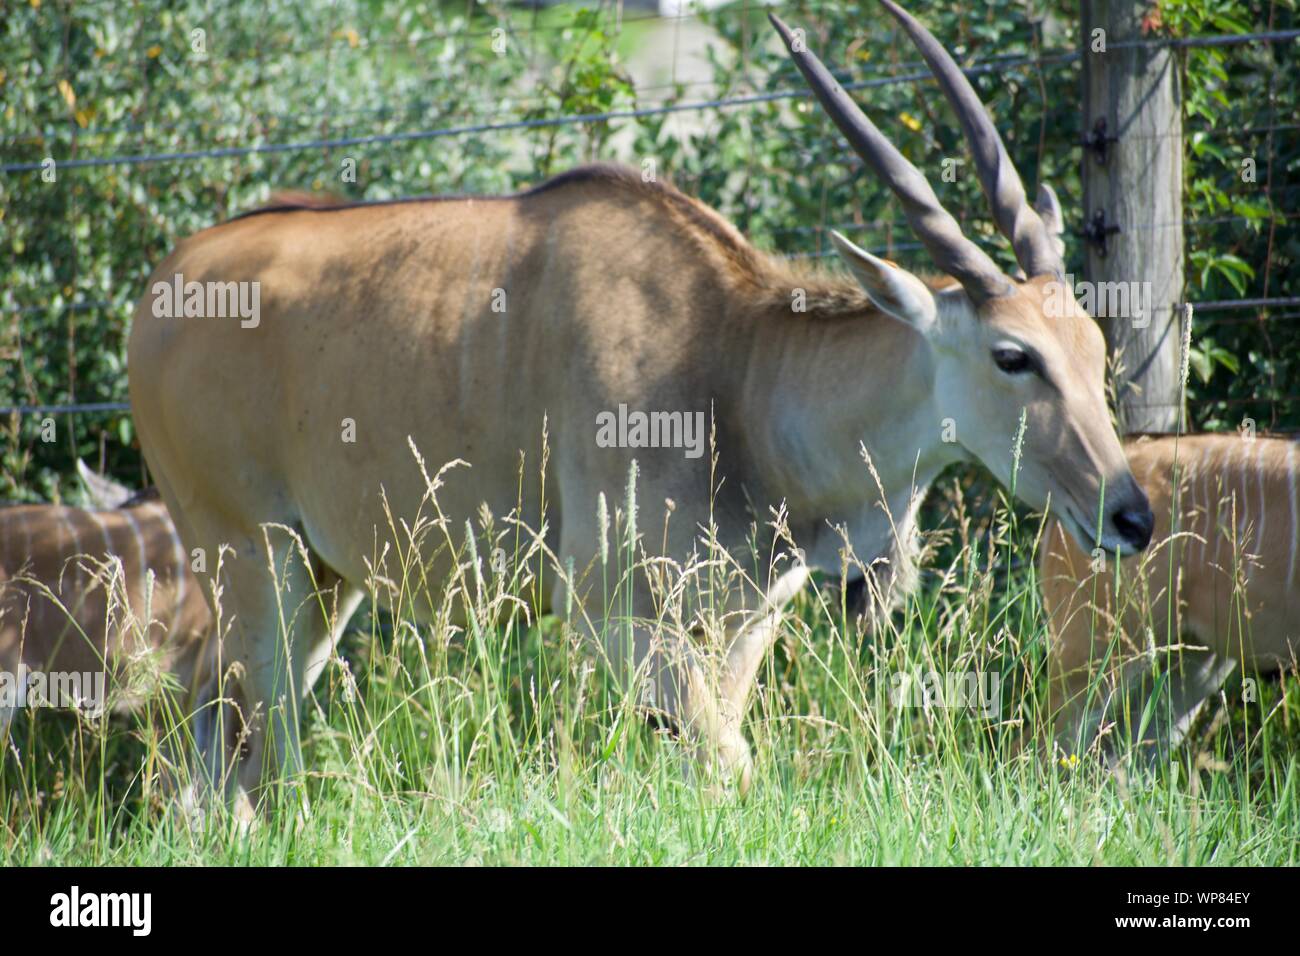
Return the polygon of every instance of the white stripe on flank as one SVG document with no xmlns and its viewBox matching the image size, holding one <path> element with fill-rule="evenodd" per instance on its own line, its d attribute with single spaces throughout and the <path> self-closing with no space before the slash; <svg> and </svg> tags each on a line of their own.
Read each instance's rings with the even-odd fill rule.
<svg viewBox="0 0 1300 956">
<path fill-rule="evenodd" d="M 81 553 L 80 541 L 74 525 L 69 516 L 69 509 L 63 508 L 60 512 L 60 524 L 68 530 L 72 545 L 71 550 L 62 553 L 64 561 L 59 567 L 59 580 L 61 585 L 67 566 L 67 559 L 72 558 Z M 75 587 L 75 572 L 74 581 L 70 582 L 70 586 Z M 76 561 L 72 565 L 76 568 Z"/>
<path fill-rule="evenodd" d="M 1239 548 L 1244 551 L 1245 545 L 1244 538 L 1250 522 L 1251 509 L 1249 503 L 1249 468 L 1251 443 L 1242 441 L 1242 457 L 1240 483 L 1241 499 L 1238 515 L 1238 522 L 1235 532 Z"/>
<path fill-rule="evenodd" d="M 1232 518 L 1234 509 L 1232 503 L 1235 497 L 1230 489 L 1230 475 L 1232 451 L 1235 446 L 1228 444 L 1224 462 L 1218 467 L 1215 477 L 1218 494 L 1212 530 L 1215 542 L 1215 548 L 1212 560 L 1213 565 L 1218 566 L 1223 539 L 1228 536 L 1227 521 Z"/>
<path fill-rule="evenodd" d="M 1208 490 L 1205 495 L 1205 505 L 1201 505 L 1198 483 L 1206 484 L 1205 452 L 1203 451 L 1195 468 L 1188 466 L 1190 473 L 1188 482 L 1190 502 L 1190 507 L 1184 509 L 1184 513 L 1188 516 L 1188 520 L 1183 523 L 1179 530 L 1186 531 L 1196 531 L 1204 522 L 1203 514 L 1210 504 Z M 1202 533 L 1200 561 L 1204 562 L 1206 555 L 1207 539 Z M 1188 544 L 1189 558 L 1191 544 Z"/>
<path fill-rule="evenodd" d="M 1264 479 L 1264 465 L 1262 460 L 1264 456 L 1263 444 L 1257 440 L 1258 447 L 1255 453 L 1256 460 L 1255 464 L 1257 481 L 1259 493 L 1258 524 L 1254 552 L 1260 555 L 1264 538 L 1267 510 L 1266 493 Z"/>
<path fill-rule="evenodd" d="M 148 569 L 148 565 L 144 542 L 139 525 L 130 508 L 123 508 L 119 512 L 129 525 L 137 547 L 139 558 L 138 568 L 143 581 Z"/>
<path fill-rule="evenodd" d="M 105 552 L 104 557 L 110 556 L 113 552 L 113 547 L 111 537 L 108 530 L 101 517 L 99 512 L 95 511 L 87 511 L 86 513 L 99 529 L 104 543 Z"/>
<path fill-rule="evenodd" d="M 1291 527 L 1289 568 L 1287 579 L 1288 586 L 1294 579 L 1297 554 L 1297 486 L 1295 462 L 1294 458 L 1295 450 L 1295 442 L 1287 441 L 1287 472 L 1290 500 Z"/>
<path fill-rule="evenodd" d="M 1204 495 L 1204 508 L 1199 522 L 1201 533 L 1201 563 L 1204 564 L 1207 558 L 1209 541 L 1217 537 L 1217 529 L 1219 505 L 1215 498 L 1214 489 L 1219 483 L 1217 479 L 1218 472 L 1211 460 L 1213 456 L 1212 450 L 1208 447 L 1202 451 L 1200 466 Z"/>
<path fill-rule="evenodd" d="M 186 573 L 185 552 L 176 527 L 164 505 L 158 504 L 155 512 L 158 519 L 165 524 L 169 532 L 172 542 L 175 565 L 175 607 L 174 614 L 178 619 L 184 606 L 188 584 Z"/>
<path fill-rule="evenodd" d="M 80 540 L 74 525 L 68 514 L 68 508 L 61 511 L 60 519 L 63 526 L 67 528 L 72 541 L 73 546 L 69 556 L 74 556 L 82 553 L 81 551 Z"/>
</svg>

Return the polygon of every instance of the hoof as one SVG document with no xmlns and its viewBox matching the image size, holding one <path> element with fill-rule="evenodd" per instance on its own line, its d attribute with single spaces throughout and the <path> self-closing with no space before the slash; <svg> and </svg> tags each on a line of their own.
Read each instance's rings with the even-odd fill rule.
<svg viewBox="0 0 1300 956">
<path fill-rule="evenodd" d="M 702 776 L 704 789 L 711 797 L 718 798 L 737 792 L 743 797 L 748 794 L 752 782 L 753 763 L 750 745 L 738 731 L 719 743 L 700 745 L 700 759 L 696 761 Z"/>
</svg>

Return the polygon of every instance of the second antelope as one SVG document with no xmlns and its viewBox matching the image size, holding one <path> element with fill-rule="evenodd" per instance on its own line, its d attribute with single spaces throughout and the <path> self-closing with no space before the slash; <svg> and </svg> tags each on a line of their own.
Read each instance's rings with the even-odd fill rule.
<svg viewBox="0 0 1300 956">
<path fill-rule="evenodd" d="M 16 680 L 24 671 L 101 676 L 118 709 L 128 708 L 158 685 L 153 679 L 165 673 L 183 688 L 195 690 L 198 682 L 210 680 L 209 608 L 164 504 L 155 497 L 139 496 L 88 472 L 78 463 L 96 507 L 80 508 L 52 505 L 18 505 L 0 509 L 0 672 Z M 0 726 L 8 720 L 0 704 Z"/>
<path fill-rule="evenodd" d="M 1150 497 L 1156 518 L 1155 547 L 1115 569 L 1100 553 L 1081 550 L 1060 525 L 1050 525 L 1042 544 L 1041 581 L 1052 633 L 1049 651 L 1050 703 L 1058 749 L 1069 755 L 1092 744 L 1100 730 L 1110 727 L 1101 747 L 1111 757 L 1133 744 L 1144 759 L 1162 755 L 1182 740 L 1203 704 L 1239 663 L 1248 671 L 1270 672 L 1295 666 L 1300 650 L 1300 596 L 1296 580 L 1300 532 L 1300 491 L 1297 487 L 1300 454 L 1294 441 L 1223 434 L 1135 439 L 1126 444 L 1130 464 Z M 1162 671 L 1167 679 L 1152 709 L 1153 673 Z"/>
<path fill-rule="evenodd" d="M 920 495 L 949 462 L 971 458 L 1010 483 L 1022 413 L 1025 427 L 1015 491 L 1030 506 L 1051 507 L 1073 534 L 1129 555 L 1147 545 L 1152 516 L 1112 429 L 1104 395 L 1105 350 L 1101 333 L 1068 292 L 1061 316 L 1046 304 L 1061 276 L 1060 212 L 1049 190 L 1032 207 L 995 128 L 959 67 L 925 28 L 889 0 L 881 0 L 921 51 L 963 126 L 995 224 L 1009 239 L 1027 280 L 1006 275 L 942 206 L 924 176 L 878 131 L 796 33 L 771 18 L 814 93 L 877 179 L 889 187 L 944 280 L 928 282 L 833 235 L 852 280 L 797 267 L 757 250 L 715 212 L 668 186 L 613 167 L 581 168 L 514 197 L 356 203 L 328 209 L 280 206 L 241 217 L 186 239 L 149 279 L 167 293 L 176 274 L 197 282 L 259 282 L 262 317 L 252 328 L 228 319 L 159 318 L 148 292 L 135 310 L 129 353 L 131 401 L 144 455 L 189 548 L 234 547 L 223 584 L 231 626 L 225 657 L 243 666 L 236 697 L 251 721 L 229 796 L 260 798 L 267 778 L 291 778 L 304 768 L 295 700 L 308 678 L 307 664 L 336 632 L 312 594 L 334 588 L 341 619 L 357 606 L 384 542 L 392 542 L 385 510 L 412 517 L 431 486 L 411 459 L 411 444 L 435 467 L 459 459 L 473 466 L 439 476 L 440 531 L 423 539 L 421 579 L 446 582 L 456 571 L 465 523 L 486 509 L 545 531 L 544 544 L 555 560 L 551 606 L 575 605 L 620 674 L 635 674 L 647 706 L 686 733 L 707 765 L 747 784 L 751 754 L 741 724 L 759 669 L 777 635 L 781 608 L 815 568 L 869 577 L 882 599 L 907 561 Z M 683 565 L 714 544 L 743 568 L 776 568 L 731 590 L 711 643 L 664 623 L 644 564 L 621 615 L 633 634 L 602 616 L 598 500 L 619 501 L 636 458 L 643 549 Z M 717 462 L 662 449 L 603 447 L 595 424 L 622 405 L 711 415 Z M 550 432 L 543 487 L 518 481 L 520 452 L 537 455 L 544 419 Z M 771 530 L 772 513 L 782 512 L 789 537 Z M 694 608 L 705 604 L 693 582 L 683 590 Z M 342 422 L 352 423 L 354 441 L 339 441 Z M 791 309 L 799 290 L 807 310 Z"/>
</svg>

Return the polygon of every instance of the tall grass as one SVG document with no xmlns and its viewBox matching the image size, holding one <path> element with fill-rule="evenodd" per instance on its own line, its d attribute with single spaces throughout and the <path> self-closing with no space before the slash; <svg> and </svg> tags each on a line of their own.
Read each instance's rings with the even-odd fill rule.
<svg viewBox="0 0 1300 956">
<path fill-rule="evenodd" d="M 921 584 L 891 616 L 868 630 L 835 582 L 817 578 L 789 607 L 745 725 L 756 759 L 749 795 L 702 786 L 689 747 L 647 723 L 626 678 L 582 637 L 580 614 L 603 610 L 617 620 L 629 588 L 655 582 L 663 589 L 663 627 L 714 626 L 709 607 L 673 608 L 682 574 L 723 579 L 736 570 L 718 555 L 685 569 L 649 561 L 647 551 L 660 529 L 636 528 L 635 475 L 621 502 L 602 500 L 600 567 L 578 570 L 549 554 L 539 530 L 483 513 L 462 530 L 435 505 L 439 472 L 420 514 L 391 522 L 392 549 L 375 554 L 370 596 L 303 708 L 307 812 L 274 812 L 249 830 L 219 812 L 194 823 L 174 811 L 164 782 L 174 705 L 164 684 L 136 717 L 94 719 L 50 711 L 20 712 L 9 731 L 0 768 L 0 860 L 12 864 L 759 864 L 1293 864 L 1300 861 L 1300 686 L 1293 677 L 1262 683 L 1260 701 L 1244 704 L 1229 686 L 1185 746 L 1154 768 L 1113 770 L 1092 750 L 1061 764 L 1030 744 L 1047 738 L 1045 632 L 1031 550 L 1040 528 L 1000 502 L 980 514 L 959 482 L 947 480 L 932 494 L 946 530 L 929 535 Z M 996 674 L 1001 692 L 993 708 L 956 707 L 901 691 L 903 677 Z M 539 619 L 536 599 L 556 579 L 574 581 L 586 571 L 587 611 L 571 600 Z M 428 581 L 416 556 L 422 548 L 454 554 L 457 571 L 446 581 Z"/>
</svg>

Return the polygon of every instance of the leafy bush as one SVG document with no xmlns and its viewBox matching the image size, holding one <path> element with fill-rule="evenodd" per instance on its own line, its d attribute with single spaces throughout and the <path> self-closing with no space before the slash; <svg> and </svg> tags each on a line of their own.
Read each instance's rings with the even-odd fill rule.
<svg viewBox="0 0 1300 956">
<path fill-rule="evenodd" d="M 653 160 L 657 171 L 720 209 L 763 246 L 795 255 L 823 255 L 828 224 L 918 270 L 928 265 L 887 192 L 879 188 L 808 96 L 759 9 L 737 4 L 700 15 L 718 34 L 710 54 L 715 80 L 707 90 L 680 85 L 664 100 L 639 100 L 618 52 L 646 18 L 609 9 L 432 6 L 397 0 L 342 0 L 324 17 L 290 2 L 155 3 L 127 12 L 105 3 L 63 7 L 33 0 L 13 7 L 0 32 L 0 96 L 6 164 L 231 149 L 234 154 L 75 168 L 8 172 L 0 181 L 5 245 L 0 405 L 126 400 L 125 337 L 131 309 L 150 270 L 178 239 L 293 187 L 371 198 L 438 192 L 503 192 L 589 159 Z M 1196 300 L 1298 296 L 1300 128 L 1296 124 L 1300 83 L 1293 42 L 1182 50 L 1186 103 L 1187 297 Z M 934 4 L 917 11 L 960 58 L 994 65 L 974 78 L 1030 188 L 1041 178 L 1055 184 L 1075 224 L 1080 197 L 1078 59 L 1037 56 L 1077 47 L 1078 8 L 1071 0 L 1001 0 L 977 8 Z M 920 68 L 916 54 L 874 2 L 796 1 L 783 14 L 804 27 L 827 62 L 868 86 L 855 93 L 909 158 L 926 171 L 945 203 L 1009 266 L 1008 245 L 994 235 L 972 175 L 942 182 L 943 161 L 967 157 L 960 133 L 932 84 L 893 81 Z M 1294 426 L 1300 409 L 1292 398 L 1299 308 L 1208 313 L 1197 318 L 1193 343 L 1192 418 L 1200 427 L 1233 427 L 1247 413 L 1263 427 Z M 78 454 L 137 484 L 146 480 L 127 412 L 57 416 L 9 416 L 5 424 L 2 492 L 7 499 L 57 499 Z M 1153 38 L 1294 27 L 1294 1 L 1166 0 L 1151 23 Z M 795 95 L 698 112 L 693 127 L 673 112 L 549 126 L 550 119 L 725 97 L 760 97 L 796 90 Z M 278 151 L 284 145 L 412 132 L 416 137 Z M 420 133 L 521 120 L 513 129 L 427 137 Z M 1257 182 L 1242 182 L 1242 159 L 1256 160 Z M 1067 256 L 1081 275 L 1081 249 L 1074 240 Z"/>
</svg>

